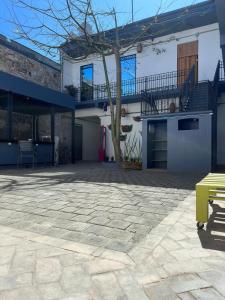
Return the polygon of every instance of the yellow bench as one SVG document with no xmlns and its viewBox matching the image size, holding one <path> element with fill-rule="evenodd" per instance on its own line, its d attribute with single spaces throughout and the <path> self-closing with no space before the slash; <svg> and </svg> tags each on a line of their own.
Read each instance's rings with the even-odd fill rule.
<svg viewBox="0 0 225 300">
<path fill-rule="evenodd" d="M 225 201 L 225 174 L 215 173 L 209 173 L 206 177 L 196 184 L 196 217 L 197 225 L 198 229 L 202 229 L 204 227 L 204 223 L 208 223 L 208 203 L 212 204 L 214 199 L 215 200 L 221 200 Z"/>
</svg>

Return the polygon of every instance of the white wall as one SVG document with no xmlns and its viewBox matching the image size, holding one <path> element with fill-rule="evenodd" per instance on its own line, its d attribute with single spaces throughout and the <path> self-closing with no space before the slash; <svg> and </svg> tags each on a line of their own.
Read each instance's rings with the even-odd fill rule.
<svg viewBox="0 0 225 300">
<path fill-rule="evenodd" d="M 76 110 L 76 118 L 77 118 L 76 122 L 79 123 L 79 118 L 83 118 L 89 116 L 95 116 L 99 117 L 102 126 L 106 126 L 106 154 L 110 159 L 113 155 L 114 157 L 114 153 L 111 136 L 111 131 L 108 127 L 111 123 L 110 111 L 108 106 L 108 110 L 109 111 L 105 112 L 101 109 L 94 108 L 80 109 Z M 141 134 L 142 127 L 141 122 L 137 122 L 133 120 L 133 116 L 140 116 L 140 103 L 136 103 L 132 104 L 122 105 L 126 109 L 127 115 L 124 117 L 122 117 L 121 124 L 124 125 L 133 125 L 132 132 L 127 134 L 127 140 L 129 135 L 131 135 L 131 141 L 133 135 L 137 136 L 135 137 L 141 141 L 142 141 Z M 91 137 L 92 132 L 89 130 L 92 128 L 89 128 L 86 139 L 83 142 L 83 147 L 90 148 L 92 148 L 92 143 L 94 142 L 93 136 Z M 124 142 L 121 142 L 121 148 L 124 152 Z M 83 136 L 87 133 L 85 132 L 83 128 Z M 83 159 L 88 156 L 84 154 Z M 91 151 L 89 148 L 87 151 Z M 90 147 L 86 145 L 91 145 Z M 122 133 L 125 134 L 127 133 Z"/>
<path fill-rule="evenodd" d="M 180 44 L 193 41 L 198 40 L 199 44 L 199 80 L 208 80 L 213 78 L 218 60 L 222 58 L 219 39 L 219 31 L 218 24 L 213 24 L 169 35 L 155 39 L 153 42 L 149 41 L 142 42 L 144 46 L 142 53 L 137 53 L 136 48 L 130 50 L 125 55 L 136 54 L 136 61 L 137 63 L 136 78 L 165 72 L 176 71 L 177 67 L 177 45 Z M 75 86 L 80 86 L 80 66 L 93 63 L 94 65 L 94 84 L 104 84 L 105 80 L 101 59 L 94 55 L 90 55 L 90 57 L 84 61 L 78 62 L 68 62 L 64 60 L 63 69 L 63 85 L 73 84 Z M 107 64 L 109 72 L 110 81 L 115 82 L 115 64 L 114 57 L 112 56 L 107 57 Z M 165 49 L 165 52 L 157 55 L 154 49 L 156 47 L 160 49 Z"/>
</svg>

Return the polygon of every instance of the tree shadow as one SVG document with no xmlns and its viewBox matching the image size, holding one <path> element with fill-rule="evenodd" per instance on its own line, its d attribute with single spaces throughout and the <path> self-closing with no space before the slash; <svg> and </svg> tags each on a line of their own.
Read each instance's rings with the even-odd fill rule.
<svg viewBox="0 0 225 300">
<path fill-rule="evenodd" d="M 164 188 L 188 190 L 189 191 L 194 190 L 196 183 L 206 174 L 192 174 L 174 173 L 158 170 L 144 170 L 142 171 L 126 170 L 118 168 L 113 163 L 108 165 L 104 164 L 89 163 L 83 164 L 68 165 L 57 167 L 30 169 L 9 170 L 2 172 L 2 176 L 6 175 L 12 179 L 12 183 L 8 188 L 13 188 L 25 186 L 29 189 L 33 188 L 33 184 L 45 187 L 69 183 L 83 182 L 92 183 L 97 185 L 110 184 L 123 184 L 154 188 Z M 30 178 L 31 182 L 29 186 L 27 185 L 26 178 Z M 13 176 L 21 178 L 13 181 Z M 32 183 L 32 179 L 35 181 Z"/>
<path fill-rule="evenodd" d="M 209 218 L 208 223 L 205 230 L 198 230 L 198 234 L 203 248 L 208 249 L 220 251 L 225 251 L 225 208 L 224 208 L 217 204 L 213 203 L 211 206 L 213 211 Z"/>
</svg>

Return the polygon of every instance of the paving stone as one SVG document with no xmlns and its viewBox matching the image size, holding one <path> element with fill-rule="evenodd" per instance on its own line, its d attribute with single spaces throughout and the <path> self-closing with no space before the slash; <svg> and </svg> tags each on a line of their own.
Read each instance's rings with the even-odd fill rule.
<svg viewBox="0 0 225 300">
<path fill-rule="evenodd" d="M 225 297 L 225 284 L 224 286 L 225 278 L 225 272 L 222 272 L 218 270 L 210 270 L 205 272 L 199 273 L 199 275 L 203 280 L 207 281 L 210 285 L 214 286 L 219 293 L 223 296 Z"/>
<path fill-rule="evenodd" d="M 70 293 L 76 295 L 87 293 L 90 289 L 91 285 L 91 280 L 89 276 L 80 265 L 77 265 L 73 266 L 64 268 L 61 279 L 61 284 L 66 293 Z"/>
<path fill-rule="evenodd" d="M 18 252 L 14 255 L 13 260 L 11 265 L 11 269 L 10 271 L 16 274 L 20 273 L 33 272 L 35 267 L 35 252 L 33 251 L 28 251 L 26 252 Z"/>
<path fill-rule="evenodd" d="M 36 279 L 38 283 L 46 283 L 58 281 L 61 275 L 61 266 L 59 260 L 55 258 L 46 258 L 44 259 L 38 259 L 36 265 Z"/>
<path fill-rule="evenodd" d="M 85 269 L 87 269 L 88 273 L 92 275 L 92 274 L 96 274 L 110 272 L 116 270 L 121 269 L 125 267 L 125 265 L 120 262 L 106 259 L 99 258 L 95 258 L 95 259 L 90 261 L 90 262 L 85 263 Z"/>
<path fill-rule="evenodd" d="M 202 279 L 198 276 L 194 274 L 184 274 L 186 275 L 181 275 L 174 277 L 169 280 L 169 284 L 172 289 L 177 293 L 181 293 L 186 292 L 192 290 L 209 287 L 210 285 L 209 283 Z"/>
<path fill-rule="evenodd" d="M 44 300 L 51 300 L 61 298 L 64 296 L 65 296 L 65 294 L 62 289 L 59 283 L 49 283 L 45 284 L 40 284 L 38 288 L 39 291 Z"/>
<path fill-rule="evenodd" d="M 113 239 L 107 244 L 107 248 L 108 248 L 112 250 L 123 252 L 128 252 L 133 247 L 133 243 L 131 242 L 124 242 L 120 240 Z"/>
<path fill-rule="evenodd" d="M 191 293 L 194 297 L 197 300 L 220 300 L 224 299 L 215 289 L 211 288 L 205 288 L 207 289 L 202 289 L 191 291 Z"/>
<path fill-rule="evenodd" d="M 149 296 L 149 299 L 154 300 L 176 300 L 180 299 L 178 297 L 170 287 L 162 281 L 163 282 L 158 283 L 154 283 L 145 287 L 146 294 Z"/>
<path fill-rule="evenodd" d="M 178 295 L 181 300 L 195 300 L 197 299 L 193 297 L 189 292 L 184 292 L 186 293 L 182 293 Z"/>
<path fill-rule="evenodd" d="M 108 218 L 102 217 L 96 217 L 92 218 L 90 221 L 89 219 L 89 223 L 91 223 L 99 225 L 107 225 L 105 224 L 109 223 L 110 220 Z"/>
<path fill-rule="evenodd" d="M 23 288 L 7 291 L 3 291 L 5 292 L 0 293 L 0 296 L 2 300 L 25 300 L 23 299 L 41 300 L 43 299 L 40 294 L 39 294 L 37 289 L 32 287 L 24 288 Z"/>
<path fill-rule="evenodd" d="M 95 285 L 100 292 L 99 293 L 103 300 L 104 299 L 126 299 L 126 297 L 119 284 L 114 274 L 112 273 L 108 273 L 104 274 L 101 274 L 93 276 L 92 279 Z"/>
<path fill-rule="evenodd" d="M 17 288 L 25 286 L 31 286 L 32 284 L 32 273 L 22 273 L 24 274 L 13 275 L 9 275 L 5 277 L 0 277 L 0 291 L 8 290 Z"/>
<path fill-rule="evenodd" d="M 13 247 L 3 247 L 1 248 L 0 249 L 0 264 L 6 264 L 10 263 L 13 257 L 15 250 L 15 248 Z"/>
<path fill-rule="evenodd" d="M 108 237 L 110 237 L 111 234 L 113 229 L 111 228 L 109 228 L 105 226 L 97 225 L 93 224 L 89 226 L 85 231 L 85 232 L 92 233 L 96 235 Z"/>
<path fill-rule="evenodd" d="M 89 215 L 93 212 L 95 211 L 92 209 L 88 209 L 82 208 L 84 209 L 80 209 L 76 210 L 76 214 L 87 215 Z"/>
<path fill-rule="evenodd" d="M 127 222 L 119 220 L 113 220 L 108 223 L 107 224 L 108 228 L 109 227 L 120 229 L 124 229 L 129 228 L 127 227 L 131 224 L 128 222 Z"/>
</svg>

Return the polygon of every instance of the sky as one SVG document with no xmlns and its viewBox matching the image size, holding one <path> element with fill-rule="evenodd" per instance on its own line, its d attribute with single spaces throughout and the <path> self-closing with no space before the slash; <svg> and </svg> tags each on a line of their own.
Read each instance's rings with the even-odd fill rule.
<svg viewBox="0 0 225 300">
<path fill-rule="evenodd" d="M 6 36 L 11 39 L 13 39 L 24 45 L 29 47 L 38 52 L 43 53 L 42 51 L 24 39 L 18 39 L 16 32 L 16 27 L 12 21 L 15 15 L 23 22 L 29 22 L 30 25 L 35 24 L 35 20 L 31 16 L 30 11 L 28 10 L 21 9 L 12 4 L 15 0 L 0 0 L 0 33 Z M 133 0 L 134 14 L 134 21 L 153 16 L 158 12 L 159 8 L 160 2 L 162 2 L 161 7 L 159 12 L 162 13 L 183 7 L 201 2 L 204 0 Z M 93 0 L 93 4 L 98 11 L 105 11 L 115 6 L 118 13 L 119 11 L 119 21 L 120 25 L 126 24 L 132 21 L 131 12 L 131 4 L 132 0 Z M 39 0 L 37 1 L 32 2 L 41 6 L 46 4 L 47 0 Z M 57 4 L 66 0 L 50 0 Z M 31 0 L 25 0 L 28 1 L 33 1 Z"/>
</svg>

